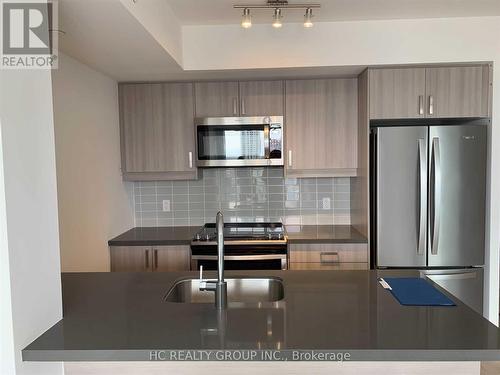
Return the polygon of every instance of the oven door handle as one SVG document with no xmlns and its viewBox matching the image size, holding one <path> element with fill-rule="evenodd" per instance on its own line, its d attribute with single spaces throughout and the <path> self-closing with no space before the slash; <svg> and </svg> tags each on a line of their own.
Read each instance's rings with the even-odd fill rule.
<svg viewBox="0 0 500 375">
<path fill-rule="evenodd" d="M 271 260 L 286 259 L 287 255 L 285 254 L 262 254 L 260 255 L 225 255 L 224 260 L 234 261 L 253 260 Z M 217 260 L 217 255 L 192 255 L 192 260 Z"/>
</svg>

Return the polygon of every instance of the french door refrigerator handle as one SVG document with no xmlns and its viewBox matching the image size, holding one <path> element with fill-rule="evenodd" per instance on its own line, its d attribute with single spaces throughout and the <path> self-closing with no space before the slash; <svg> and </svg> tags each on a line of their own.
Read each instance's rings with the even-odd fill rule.
<svg viewBox="0 0 500 375">
<path fill-rule="evenodd" d="M 433 158 L 432 156 L 434 176 L 432 185 L 433 195 L 433 225 L 432 232 L 431 255 L 437 255 L 439 243 L 440 221 L 441 188 L 441 176 L 442 178 L 441 171 L 440 148 L 439 137 L 434 137 L 432 141 L 432 148 Z"/>
<path fill-rule="evenodd" d="M 426 143 L 425 139 L 418 139 L 419 172 L 419 223 L 417 251 L 417 254 L 420 255 L 424 254 L 425 250 L 426 240 L 426 224 L 427 214 L 426 210 L 427 204 L 427 190 L 426 175 L 427 177 L 426 168 Z"/>
</svg>

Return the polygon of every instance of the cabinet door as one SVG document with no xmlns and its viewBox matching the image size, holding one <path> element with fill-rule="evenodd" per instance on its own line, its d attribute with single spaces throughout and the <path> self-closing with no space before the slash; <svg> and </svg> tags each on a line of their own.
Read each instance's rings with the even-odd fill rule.
<svg viewBox="0 0 500 375">
<path fill-rule="evenodd" d="M 190 246 L 153 246 L 153 270 L 161 272 L 164 271 L 190 271 Z"/>
<path fill-rule="evenodd" d="M 153 171 L 156 163 L 154 155 L 155 134 L 158 134 L 158 129 L 154 129 L 156 125 L 153 121 L 152 107 L 153 109 L 152 88 L 152 84 L 130 84 L 130 85 L 120 85 L 120 109 L 121 131 L 122 171 L 126 173 L 131 172 L 138 172 Z"/>
<path fill-rule="evenodd" d="M 283 109 L 284 105 L 283 88 L 283 81 L 244 81 L 239 83 L 240 91 L 240 114 L 243 116 L 282 116 L 284 113 Z"/>
<path fill-rule="evenodd" d="M 111 246 L 110 250 L 111 272 L 143 272 L 152 270 L 152 252 L 150 247 L 132 246 Z"/>
<path fill-rule="evenodd" d="M 296 80 L 286 81 L 285 101 L 286 117 L 285 131 L 286 135 L 286 175 L 291 176 L 303 177 L 334 176 L 355 176 L 357 165 L 357 79 L 323 79 L 319 80 Z"/>
<path fill-rule="evenodd" d="M 238 103 L 239 103 L 238 90 L 238 82 L 200 82 L 195 84 L 196 112 L 196 117 L 209 117 L 232 116 L 238 116 L 239 112 Z"/>
<path fill-rule="evenodd" d="M 193 84 L 189 83 L 169 83 L 165 84 L 153 84 L 153 121 L 155 124 L 155 128 L 159 129 L 155 143 L 154 150 L 157 161 L 156 169 L 159 171 L 194 173 L 195 132 L 194 127 L 194 101 Z"/>
<path fill-rule="evenodd" d="M 445 67 L 430 68 L 426 69 L 426 111 L 427 117 L 435 117 L 439 118 L 454 117 L 489 117 L 489 90 L 490 82 L 488 65 L 481 66 Z"/>
<path fill-rule="evenodd" d="M 125 180 L 188 179 L 196 178 L 196 170 L 193 165 L 194 161 L 195 142 L 194 137 L 194 102 L 193 83 L 170 83 L 166 84 L 130 84 L 120 85 L 120 102 L 122 153 L 122 168 Z"/>
<path fill-rule="evenodd" d="M 369 71 L 370 111 L 370 119 L 392 119 L 415 118 L 423 118 L 425 115 L 425 68 L 396 68 L 394 69 L 372 69 Z"/>
</svg>

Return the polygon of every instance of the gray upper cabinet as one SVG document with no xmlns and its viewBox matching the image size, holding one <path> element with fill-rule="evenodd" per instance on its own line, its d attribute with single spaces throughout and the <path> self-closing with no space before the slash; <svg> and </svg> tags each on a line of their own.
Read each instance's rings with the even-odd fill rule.
<svg viewBox="0 0 500 375">
<path fill-rule="evenodd" d="M 239 107 L 241 116 L 259 116 L 263 115 L 276 116 L 282 116 L 284 113 L 284 95 L 283 81 L 243 81 L 239 83 L 240 95 L 240 100 Z"/>
<path fill-rule="evenodd" d="M 473 66 L 405 68 L 369 69 L 370 119 L 376 119 L 435 118 L 490 117 L 490 92 L 491 78 L 489 65 L 477 65 Z"/>
<path fill-rule="evenodd" d="M 238 82 L 199 82 L 195 84 L 196 110 L 196 117 L 212 117 L 235 116 L 239 116 L 239 87 Z"/>
<path fill-rule="evenodd" d="M 420 118 L 425 116 L 425 68 L 395 68 L 393 69 L 372 69 L 370 72 L 370 118 L 375 119 L 391 119 Z"/>
<path fill-rule="evenodd" d="M 193 83 L 159 83 L 157 84 L 123 84 L 119 85 L 121 135 L 122 171 L 125 180 L 159 180 L 192 179 L 197 177 L 196 169 L 193 164 L 195 148 L 194 131 L 194 106 Z"/>
<path fill-rule="evenodd" d="M 357 176 L 357 79 L 347 79 L 290 80 L 286 82 L 285 92 L 286 108 L 285 132 L 286 136 L 285 171 L 288 176 L 304 177 L 337 176 Z"/>
<path fill-rule="evenodd" d="M 489 117 L 489 90 L 490 88 L 489 65 L 481 66 L 443 67 L 426 69 L 427 117 L 435 117 L 439 118 L 452 117 Z"/>
</svg>

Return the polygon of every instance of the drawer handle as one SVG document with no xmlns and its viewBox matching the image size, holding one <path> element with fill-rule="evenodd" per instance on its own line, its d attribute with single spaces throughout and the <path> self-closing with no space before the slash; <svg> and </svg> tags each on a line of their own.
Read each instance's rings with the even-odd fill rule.
<svg viewBox="0 0 500 375">
<path fill-rule="evenodd" d="M 149 250 L 146 250 L 145 253 L 145 268 L 148 269 L 150 268 L 149 261 Z"/>
<path fill-rule="evenodd" d="M 340 263 L 340 257 L 338 252 L 321 252 L 320 255 L 320 261 L 321 263 L 330 264 L 335 264 Z M 326 259 L 326 257 L 332 257 L 335 259 Z"/>
</svg>

